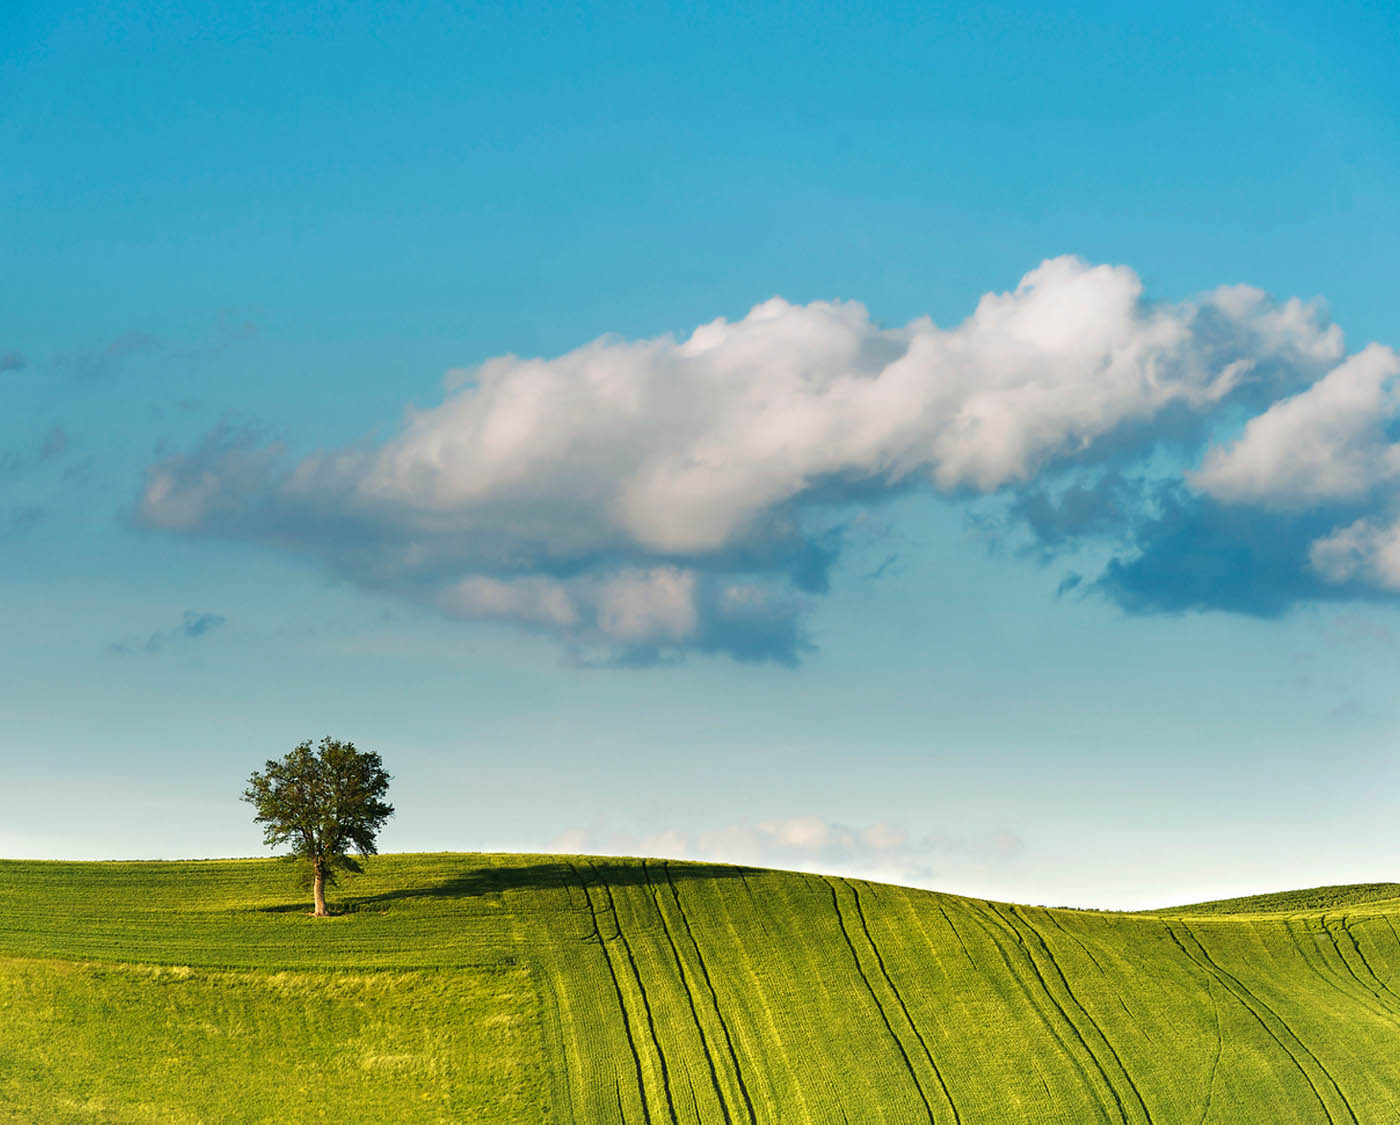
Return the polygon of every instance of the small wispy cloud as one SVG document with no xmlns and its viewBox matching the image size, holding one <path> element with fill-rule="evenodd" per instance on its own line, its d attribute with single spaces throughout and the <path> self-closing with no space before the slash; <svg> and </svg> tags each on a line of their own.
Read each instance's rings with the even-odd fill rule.
<svg viewBox="0 0 1400 1125">
<path fill-rule="evenodd" d="M 862 576 L 863 581 L 873 582 L 878 580 L 899 562 L 899 554 L 895 552 L 889 554 L 875 567 Z"/>
<path fill-rule="evenodd" d="M 1062 598 L 1080 588 L 1084 582 L 1082 576 L 1076 572 L 1067 572 L 1056 586 L 1055 596 Z"/>
<path fill-rule="evenodd" d="M 98 347 L 61 356 L 58 361 L 60 367 L 70 372 L 75 378 L 87 380 L 102 378 L 113 374 L 133 358 L 154 353 L 163 346 L 155 336 L 142 332 L 126 332 Z"/>
<path fill-rule="evenodd" d="M 1327 714 L 1328 719 L 1335 722 L 1342 722 L 1357 719 L 1365 716 L 1365 710 L 1355 698 L 1347 697 L 1340 701 L 1329 710 Z"/>
<path fill-rule="evenodd" d="M 23 452 L 12 448 L 0 449 L 0 478 L 25 476 L 36 466 L 59 459 L 67 452 L 69 445 L 68 435 L 61 425 L 52 425 L 37 441 L 36 453 Z"/>
<path fill-rule="evenodd" d="M 69 442 L 65 429 L 61 426 L 55 424 L 46 433 L 40 444 L 39 457 L 40 461 L 47 461 L 60 456 L 67 450 Z"/>
<path fill-rule="evenodd" d="M 65 353 L 56 357 L 56 367 L 81 380 L 104 378 L 119 372 L 131 363 L 140 359 L 186 362 L 208 360 L 256 337 L 259 331 L 255 323 L 226 310 L 221 312 L 212 328 L 202 336 L 187 340 L 169 340 L 144 331 L 124 332 L 97 346 Z"/>
<path fill-rule="evenodd" d="M 1027 851 L 1025 842 L 1016 832 L 995 831 L 972 835 L 925 833 L 915 835 L 902 826 L 882 822 L 861 826 L 844 824 L 814 815 L 734 824 L 702 831 L 667 830 L 643 834 L 592 828 L 567 830 L 549 843 L 549 850 L 564 853 L 627 855 L 727 863 L 839 874 L 917 884 L 936 880 L 945 866 L 1002 864 L 1020 859 Z"/>
<path fill-rule="evenodd" d="M 47 512 L 42 508 L 33 504 L 11 508 L 0 521 L 0 539 L 18 536 L 37 526 L 46 518 Z"/>
<path fill-rule="evenodd" d="M 108 645 L 107 651 L 113 655 L 128 656 L 160 653 L 173 644 L 195 640 L 204 637 L 225 624 L 227 619 L 222 615 L 206 612 L 186 611 L 180 624 L 174 627 L 152 632 L 143 640 L 129 640 L 115 641 Z"/>
</svg>

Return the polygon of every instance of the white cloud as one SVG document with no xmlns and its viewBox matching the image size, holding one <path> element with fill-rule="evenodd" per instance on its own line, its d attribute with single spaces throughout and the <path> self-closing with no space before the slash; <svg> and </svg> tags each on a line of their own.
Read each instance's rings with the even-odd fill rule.
<svg viewBox="0 0 1400 1125">
<path fill-rule="evenodd" d="M 473 574 L 442 591 L 439 596 L 439 606 L 455 615 L 467 618 L 509 620 L 567 629 L 577 624 L 579 617 L 578 609 L 563 583 L 542 578 L 530 577 L 507 581 Z"/>
<path fill-rule="evenodd" d="M 1310 565 L 1330 583 L 1358 582 L 1388 590 L 1400 590 L 1400 520 L 1385 526 L 1362 519 L 1314 543 L 1309 554 Z"/>
<path fill-rule="evenodd" d="M 804 646 L 803 595 L 823 592 L 839 544 L 820 537 L 832 500 L 857 495 L 873 500 L 915 481 L 952 496 L 1019 486 L 1056 467 L 1147 452 L 1184 416 L 1202 423 L 1226 402 L 1262 407 L 1311 384 L 1343 358 L 1341 335 L 1316 304 L 1274 302 L 1259 290 L 1236 285 L 1175 306 L 1146 302 L 1134 271 L 1063 257 L 1043 262 L 1010 291 L 985 295 L 965 322 L 946 330 L 922 318 L 901 328 L 883 329 L 858 303 L 765 301 L 739 321 L 710 321 L 682 340 L 603 338 L 554 359 L 491 358 L 469 375 L 452 372 L 441 405 L 411 414 L 387 443 L 319 453 L 280 469 L 277 450 L 213 446 L 151 466 L 140 511 L 146 524 L 174 531 L 255 540 L 318 557 L 360 585 L 409 597 L 465 618 L 492 618 L 555 633 L 568 642 L 635 651 L 719 650 L 743 658 L 794 660 Z M 1233 450 L 1214 453 L 1200 472 L 1201 487 L 1266 497 L 1288 491 L 1284 463 L 1271 453 L 1290 424 L 1265 415 Z M 1360 404 L 1389 352 L 1368 351 L 1330 377 Z M 1307 478 L 1338 490 L 1392 469 L 1367 463 L 1369 446 L 1351 444 L 1359 460 Z"/>
<path fill-rule="evenodd" d="M 881 330 L 858 303 L 765 301 L 740 322 L 714 321 L 681 342 L 601 340 L 554 360 L 496 359 L 482 365 L 475 382 L 434 409 L 413 415 L 404 431 L 367 463 L 304 465 L 306 480 L 349 471 L 358 504 L 389 503 L 467 531 L 509 507 L 515 536 L 540 536 L 565 554 L 624 545 L 650 555 L 704 554 L 730 548 L 779 507 L 827 477 L 849 475 L 895 480 L 922 471 L 943 490 L 988 489 L 1030 477 L 1055 456 L 1078 452 L 1126 421 L 1150 418 L 1174 401 L 1205 409 L 1230 391 L 1240 379 L 1241 361 L 1215 356 L 1213 343 L 1192 332 L 1199 306 L 1146 307 L 1134 272 L 1060 257 L 1029 273 L 1013 292 L 986 296 L 965 324 L 947 332 L 922 319 L 902 329 Z M 1254 346 L 1271 354 L 1335 359 L 1336 333 L 1300 311 L 1281 321 L 1273 306 L 1231 290 L 1213 312 L 1238 315 L 1238 330 L 1259 329 Z"/>
<path fill-rule="evenodd" d="M 695 572 L 671 566 L 659 566 L 644 570 L 629 567 L 602 578 L 589 577 L 561 580 L 533 576 L 506 580 L 476 575 L 468 576 L 441 590 L 436 599 L 437 606 L 450 614 L 469 619 L 510 621 L 576 635 L 582 639 L 630 646 L 680 644 L 694 636 L 699 624 Z"/>
<path fill-rule="evenodd" d="M 561 853 L 626 855 L 725 863 L 840 874 L 915 884 L 935 883 L 943 866 L 982 867 L 1016 861 L 1026 852 L 1025 842 L 1013 832 L 1000 831 L 968 836 L 929 834 L 914 838 L 903 826 L 877 823 L 861 827 L 842 824 L 814 815 L 741 823 L 693 832 L 669 829 L 649 834 L 588 829 L 568 829 L 549 843 L 548 850 Z"/>
<path fill-rule="evenodd" d="M 679 642 L 691 636 L 697 627 L 698 615 L 695 603 L 695 573 L 664 565 L 645 571 L 630 570 L 617 574 L 603 583 L 599 592 L 597 617 L 600 630 L 608 637 L 624 643 L 649 643 L 657 640 Z"/>
<path fill-rule="evenodd" d="M 1344 362 L 1304 391 L 1281 401 L 1248 422 L 1240 439 L 1228 448 L 1216 446 L 1207 453 L 1200 470 L 1190 477 L 1194 485 L 1221 500 L 1297 508 L 1362 497 L 1378 485 L 1400 479 L 1400 445 L 1389 440 L 1386 429 L 1400 408 L 1400 355 L 1390 348 L 1373 345 Z"/>
</svg>

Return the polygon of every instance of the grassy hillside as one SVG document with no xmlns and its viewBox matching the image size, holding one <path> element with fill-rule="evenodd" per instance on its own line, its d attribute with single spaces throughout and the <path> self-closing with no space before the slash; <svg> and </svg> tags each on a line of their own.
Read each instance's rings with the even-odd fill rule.
<svg viewBox="0 0 1400 1125">
<path fill-rule="evenodd" d="M 0 1118 L 21 1122 L 367 1121 L 738 1122 L 1375 1122 L 1400 1120 L 1400 899 L 1375 891 L 1238 901 L 1244 915 L 1211 904 L 1141 915 L 1028 908 L 843 879 L 719 866 L 558 856 L 401 855 L 378 857 L 348 891 L 343 917 L 313 921 L 281 862 L 267 860 L 184 863 L 0 863 Z"/>
<path fill-rule="evenodd" d="M 1400 909 L 1400 883 L 1375 883 L 1320 887 L 1216 900 L 1155 911 L 1153 913 L 1178 915 L 1318 912 L 1338 910 L 1363 904 L 1382 903 L 1390 900 Z"/>
</svg>

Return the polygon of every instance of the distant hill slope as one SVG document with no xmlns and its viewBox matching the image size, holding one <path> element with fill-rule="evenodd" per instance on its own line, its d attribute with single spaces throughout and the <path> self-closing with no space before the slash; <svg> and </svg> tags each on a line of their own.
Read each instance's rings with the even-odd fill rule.
<svg viewBox="0 0 1400 1125">
<path fill-rule="evenodd" d="M 382 855 L 346 890 L 345 916 L 313 921 L 285 866 L 276 860 L 92 864 L 0 862 L 0 1118 L 20 1122 L 471 1121 L 632 1122 L 1070 1122 L 1392 1122 L 1400 1120 L 1400 904 L 1389 888 L 1337 889 L 1232 901 L 1230 915 L 1217 903 L 1146 915 L 1023 907 L 846 879 L 710 865 L 586 856 Z"/>
<path fill-rule="evenodd" d="M 1329 911 L 1360 905 L 1394 900 L 1400 907 L 1400 883 L 1374 883 L 1370 884 L 1338 885 L 1254 895 L 1165 908 L 1150 912 L 1156 914 L 1195 915 L 1210 914 L 1289 913 Z"/>
</svg>

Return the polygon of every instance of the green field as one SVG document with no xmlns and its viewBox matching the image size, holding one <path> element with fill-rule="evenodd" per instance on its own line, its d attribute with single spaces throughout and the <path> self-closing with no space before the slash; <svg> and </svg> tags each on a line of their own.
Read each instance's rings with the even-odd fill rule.
<svg viewBox="0 0 1400 1125">
<path fill-rule="evenodd" d="M 1134 915 L 1025 907 L 838 878 L 688 863 L 579 857 L 441 854 L 380 856 L 342 890 L 342 916 L 313 921 L 283 862 L 269 860 L 145 863 L 0 862 L 0 1120 L 133 1122 L 358 1121 L 745 1122 L 1400 1122 L 1400 885 L 1330 888 Z"/>
</svg>

